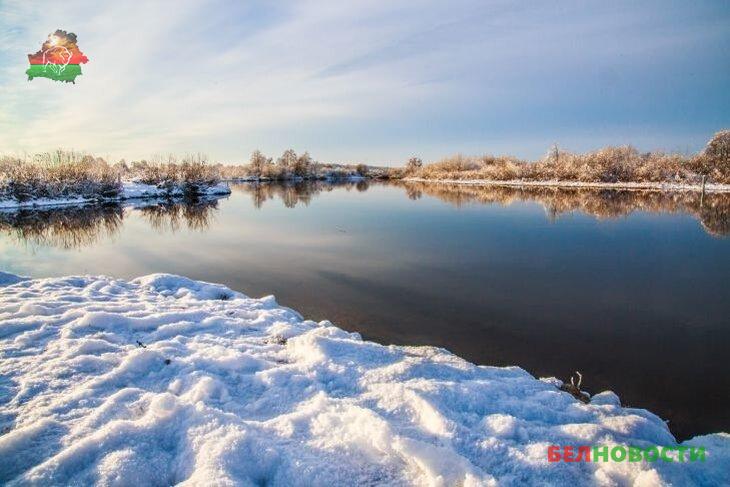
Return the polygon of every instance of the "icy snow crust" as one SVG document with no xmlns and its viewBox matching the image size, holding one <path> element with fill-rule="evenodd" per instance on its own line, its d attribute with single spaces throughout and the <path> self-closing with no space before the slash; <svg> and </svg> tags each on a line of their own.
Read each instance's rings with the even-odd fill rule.
<svg viewBox="0 0 730 487">
<path fill-rule="evenodd" d="M 717 434 L 693 439 L 685 444 L 706 446 L 709 458 L 703 463 L 547 463 L 547 445 L 677 445 L 661 419 L 645 410 L 621 408 L 614 393 L 601 393 L 587 406 L 555 387 L 556 380 L 537 380 L 519 367 L 496 368 L 474 365 L 438 348 L 381 346 L 330 325 L 304 320 L 294 311 L 277 305 L 272 296 L 254 300 L 225 287 L 160 273 L 128 281 L 100 277 L 73 277 L 32 280 L 3 276 L 0 303 L 0 483 L 27 485 L 168 485 L 176 483 L 230 485 L 430 485 L 623 484 L 727 485 L 730 480 L 730 434 Z"/>
</svg>

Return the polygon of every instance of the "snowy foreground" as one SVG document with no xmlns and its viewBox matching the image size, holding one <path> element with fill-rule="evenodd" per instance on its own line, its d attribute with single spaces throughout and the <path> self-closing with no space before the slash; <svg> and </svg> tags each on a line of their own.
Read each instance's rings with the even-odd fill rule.
<svg viewBox="0 0 730 487">
<path fill-rule="evenodd" d="M 304 320 L 294 311 L 278 306 L 273 297 L 252 299 L 221 286 L 170 275 L 151 275 L 127 282 L 104 277 L 74 277 L 28 280 L 0 272 L 0 484 L 39 485 L 167 485 L 184 482 L 190 485 L 493 485 L 627 485 L 728 485 L 730 481 L 730 434 L 705 435 L 685 443 L 707 448 L 707 461 L 688 463 L 647 462 L 547 463 L 548 445 L 676 445 L 663 421 L 645 410 L 622 408 L 612 392 L 597 394 L 587 406 L 556 388 L 556 379 L 537 380 L 522 369 L 476 366 L 438 348 L 381 346 L 330 325 Z"/>
<path fill-rule="evenodd" d="M 108 198 L 76 196 L 64 198 L 38 198 L 20 202 L 14 199 L 0 199 L 0 210 L 4 209 L 13 210 L 21 208 L 48 207 L 82 205 L 98 201 L 109 202 L 139 199 L 156 198 L 179 197 L 185 195 L 182 186 L 170 189 L 153 185 L 136 182 L 124 181 L 122 185 L 122 189 L 118 197 Z M 230 194 L 231 190 L 224 181 L 214 185 L 199 188 L 197 196 L 210 196 Z"/>
</svg>

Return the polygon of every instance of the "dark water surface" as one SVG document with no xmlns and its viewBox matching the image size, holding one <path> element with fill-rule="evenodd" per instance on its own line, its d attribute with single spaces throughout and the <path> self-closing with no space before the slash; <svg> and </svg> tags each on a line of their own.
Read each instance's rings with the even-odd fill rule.
<svg viewBox="0 0 730 487">
<path fill-rule="evenodd" d="M 671 195 L 656 193 L 497 189 L 412 183 L 393 185 L 362 182 L 358 184 L 234 185 L 232 196 L 217 201 L 132 208 L 108 207 L 0 214 L 0 269 L 37 277 L 87 273 L 127 278 L 162 271 L 223 284 L 252 296 L 275 294 L 279 302 L 314 320 L 325 319 L 380 343 L 442 346 L 477 364 L 519 365 L 535 375 L 566 378 L 576 370 L 583 372 L 585 388 L 592 394 L 609 388 L 617 393 L 625 405 L 648 408 L 668 421 L 678 438 L 730 428 L 730 238 L 730 196 Z"/>
</svg>

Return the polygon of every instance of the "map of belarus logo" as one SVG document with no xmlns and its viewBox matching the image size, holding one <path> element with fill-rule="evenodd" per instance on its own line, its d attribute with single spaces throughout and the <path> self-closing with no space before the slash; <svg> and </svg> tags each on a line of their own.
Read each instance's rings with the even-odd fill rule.
<svg viewBox="0 0 730 487">
<path fill-rule="evenodd" d="M 75 83 L 75 78 L 82 74 L 80 64 L 88 63 L 88 59 L 78 48 L 76 34 L 57 29 L 54 33 L 50 34 L 38 52 L 27 55 L 31 66 L 26 72 L 29 81 L 36 77 L 43 77 L 58 81 Z"/>
</svg>

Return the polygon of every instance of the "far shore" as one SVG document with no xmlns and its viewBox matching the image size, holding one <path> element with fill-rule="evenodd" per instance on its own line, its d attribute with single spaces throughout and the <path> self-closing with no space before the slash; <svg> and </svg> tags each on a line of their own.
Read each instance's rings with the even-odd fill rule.
<svg viewBox="0 0 730 487">
<path fill-rule="evenodd" d="M 454 184 L 511 187 L 542 187 L 565 188 L 585 188 L 619 190 L 645 190 L 671 192 L 683 192 L 687 191 L 713 193 L 730 193 L 730 184 L 707 183 L 703 186 L 702 184 L 671 183 L 661 182 L 590 182 L 553 180 L 543 181 L 503 180 L 468 179 L 437 179 L 409 177 L 402 180 L 407 181 L 441 184 Z"/>
</svg>

